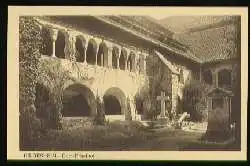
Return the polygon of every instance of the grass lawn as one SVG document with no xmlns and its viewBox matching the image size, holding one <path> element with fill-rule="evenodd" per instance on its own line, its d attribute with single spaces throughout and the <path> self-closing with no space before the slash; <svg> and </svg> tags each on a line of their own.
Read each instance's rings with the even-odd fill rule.
<svg viewBox="0 0 250 166">
<path fill-rule="evenodd" d="M 169 151 L 184 150 L 193 150 L 200 149 L 200 147 L 206 147 L 205 143 L 201 143 L 198 139 L 202 137 L 203 133 L 199 132 L 194 132 L 165 128 L 155 130 L 151 130 L 146 128 L 138 122 L 114 122 L 108 124 L 105 126 L 95 126 L 80 128 L 57 131 L 49 131 L 43 135 L 31 146 L 26 150 L 41 150 L 68 151 L 72 150 L 77 151 L 83 150 L 88 151 L 119 151 L 138 151 L 136 150 L 145 151 L 149 150 L 154 151 L 160 151 L 165 150 Z M 214 144 L 213 143 L 213 147 L 225 148 L 226 145 L 219 146 Z M 207 146 L 212 147 L 211 144 Z"/>
</svg>

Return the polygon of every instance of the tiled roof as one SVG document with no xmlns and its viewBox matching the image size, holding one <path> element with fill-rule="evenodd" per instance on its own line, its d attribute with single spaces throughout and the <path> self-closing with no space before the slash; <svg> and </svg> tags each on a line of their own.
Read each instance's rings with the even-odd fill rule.
<svg viewBox="0 0 250 166">
<path fill-rule="evenodd" d="M 127 28 L 142 34 L 147 37 L 151 38 L 158 41 L 180 50 L 184 51 L 185 52 L 188 48 L 184 45 L 173 39 L 172 37 L 174 33 L 169 30 L 160 24 L 158 22 L 147 16 L 131 16 L 125 15 L 127 16 L 121 15 L 106 15 L 97 17 L 104 19 L 113 23 L 121 25 L 122 27 Z"/>
<path fill-rule="evenodd" d="M 176 40 L 173 39 L 171 35 L 171 37 L 166 37 L 162 40 L 158 39 L 160 38 L 155 38 L 152 34 L 156 33 L 154 32 L 156 31 L 152 32 L 141 30 L 140 29 L 140 25 L 134 24 L 133 22 L 133 26 L 130 25 L 132 24 L 125 21 L 124 22 L 124 17 L 128 18 L 126 17 L 128 16 L 123 16 L 123 19 L 120 19 L 120 16 L 97 16 L 95 17 L 107 23 L 120 27 L 120 28 L 137 35 L 161 47 L 164 48 L 173 53 L 198 63 L 201 61 L 195 56 L 193 54 L 188 48 L 186 45 L 182 44 Z M 160 35 L 162 39 L 162 37 L 165 35 Z M 175 46 L 179 44 L 179 47 L 177 47 Z M 134 28 L 138 26 L 138 30 L 137 28 Z M 155 24 L 158 26 L 158 23 Z M 182 48 L 181 50 L 180 48 L 181 46 Z M 166 27 L 165 30 L 167 31 Z M 138 17 L 137 15 L 136 18 Z M 140 24 L 143 25 L 145 24 Z"/>
<path fill-rule="evenodd" d="M 220 60 L 231 59 L 236 57 L 237 55 L 236 50 L 237 44 L 237 28 L 235 24 L 227 24 L 227 25 L 212 27 L 206 28 L 208 29 L 201 28 L 194 31 L 181 34 L 177 34 L 173 37 L 180 42 L 187 45 L 191 50 L 194 54 L 195 56 L 201 60 L 201 62 L 208 62 Z"/>
</svg>

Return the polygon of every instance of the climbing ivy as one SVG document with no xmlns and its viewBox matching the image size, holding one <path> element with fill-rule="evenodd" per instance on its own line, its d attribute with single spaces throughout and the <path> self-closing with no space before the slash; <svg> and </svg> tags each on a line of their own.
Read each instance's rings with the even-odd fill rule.
<svg viewBox="0 0 250 166">
<path fill-rule="evenodd" d="M 20 86 L 19 92 L 19 96 L 20 126 L 20 147 L 23 148 L 33 143 L 37 135 L 36 135 L 40 125 L 35 113 L 36 111 L 34 104 L 35 100 L 35 87 L 37 80 L 37 74 L 39 59 L 41 55 L 39 50 L 43 46 L 41 41 L 40 28 L 37 22 L 31 17 L 20 17 L 19 20 L 19 88 Z"/>
</svg>

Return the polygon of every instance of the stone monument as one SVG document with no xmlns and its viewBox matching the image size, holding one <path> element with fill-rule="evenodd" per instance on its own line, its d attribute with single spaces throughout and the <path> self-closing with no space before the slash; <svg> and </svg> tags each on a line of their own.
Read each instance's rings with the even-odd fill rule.
<svg viewBox="0 0 250 166">
<path fill-rule="evenodd" d="M 208 123 L 207 130 L 206 134 L 204 138 L 210 140 L 214 141 L 218 141 L 228 139 L 230 135 L 230 131 L 231 117 L 231 98 L 234 94 L 230 91 L 225 90 L 217 87 L 208 92 Z"/>
</svg>

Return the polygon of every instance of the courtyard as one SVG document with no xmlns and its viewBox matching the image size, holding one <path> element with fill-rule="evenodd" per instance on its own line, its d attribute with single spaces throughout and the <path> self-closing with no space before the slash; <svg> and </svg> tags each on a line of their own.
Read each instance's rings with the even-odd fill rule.
<svg viewBox="0 0 250 166">
<path fill-rule="evenodd" d="M 88 151 L 156 151 L 169 151 L 192 150 L 209 150 L 224 149 L 226 150 L 233 146 L 231 143 L 206 143 L 199 140 L 204 134 L 204 130 L 194 130 L 190 131 L 181 129 L 176 129 L 168 127 L 163 127 L 156 129 L 149 128 L 144 126 L 141 122 L 124 122 L 118 121 L 116 122 L 111 122 L 103 126 L 93 126 L 85 127 L 73 128 L 66 130 L 52 130 L 44 132 L 34 143 L 35 144 L 29 146 L 29 150 L 37 150 L 70 151 L 77 151 L 81 150 Z M 204 124 L 196 124 L 197 128 L 198 128 Z"/>
<path fill-rule="evenodd" d="M 240 102 L 240 52 L 234 47 L 231 51 L 229 43 L 238 40 L 238 24 L 234 24 L 239 18 L 232 18 L 230 23 L 219 22 L 220 28 L 214 23 L 202 30 L 198 30 L 191 34 L 183 34 L 183 38 L 192 39 L 201 43 L 207 43 L 208 47 L 204 48 L 193 43 L 183 41 L 162 25 L 145 17 L 103 16 L 82 16 L 78 17 L 62 16 L 53 16 L 49 17 L 23 18 L 20 24 L 20 50 L 24 51 L 20 53 L 20 79 L 20 139 L 26 150 L 54 150 L 67 151 L 71 150 L 122 151 L 146 150 L 151 151 L 163 150 L 168 151 L 193 150 L 233 150 L 233 141 L 219 142 L 210 141 L 223 141 L 240 135 Z M 167 122 L 160 127 L 146 125 L 141 121 L 156 121 L 161 119 L 168 119 L 175 122 Z M 197 127 L 196 130 L 183 126 L 182 122 L 187 119 Z M 39 42 L 31 46 L 30 37 L 34 32 L 39 38 Z M 208 44 L 218 41 L 218 49 L 211 49 L 215 46 Z M 35 30 L 26 31 L 29 24 L 33 25 Z M 213 38 L 203 41 L 204 34 Z M 144 31 L 146 25 L 150 25 L 152 29 Z M 105 123 L 105 119 L 113 119 L 118 120 Z M 205 133 L 210 142 L 203 140 Z M 30 71 L 28 65 L 35 67 Z M 37 56 L 33 56 L 32 52 L 37 52 Z M 204 50 L 214 50 L 208 53 Z M 206 121 L 207 125 L 199 123 Z M 197 52 L 196 48 L 203 48 Z M 73 29 L 70 25 L 75 25 Z M 233 34 L 228 38 L 228 34 Z"/>
</svg>

